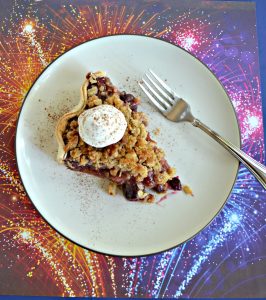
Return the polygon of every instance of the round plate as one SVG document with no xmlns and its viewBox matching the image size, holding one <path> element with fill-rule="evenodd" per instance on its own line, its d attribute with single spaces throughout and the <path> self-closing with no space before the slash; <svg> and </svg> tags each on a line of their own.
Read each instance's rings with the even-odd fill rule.
<svg viewBox="0 0 266 300">
<path fill-rule="evenodd" d="M 36 208 L 47 222 L 65 237 L 84 247 L 107 254 L 127 256 L 146 255 L 156 253 L 176 246 L 192 237 L 205 227 L 220 211 L 229 195 L 234 184 L 239 165 L 238 161 L 203 132 L 189 124 L 174 123 L 167 120 L 149 104 L 147 99 L 138 86 L 138 82 L 146 71 L 151 68 L 160 76 L 182 97 L 190 103 L 194 115 L 236 145 L 240 145 L 239 130 L 234 110 L 228 97 L 222 86 L 208 68 L 187 52 L 169 43 L 156 39 L 142 36 L 120 35 L 101 38 L 84 43 L 65 53 L 48 66 L 35 82 L 28 93 L 21 110 L 17 127 L 16 142 L 16 153 L 19 170 L 25 189 Z M 106 191 L 107 181 L 89 175 L 71 171 L 56 162 L 57 145 L 54 132 L 58 118 L 78 103 L 80 89 L 87 71 L 104 70 L 118 88 L 142 97 L 142 102 L 138 110 L 147 113 L 150 121 L 148 128 L 152 136 L 165 151 L 169 164 L 175 167 L 182 182 L 192 188 L 194 196 L 189 196 L 181 192 L 168 195 L 165 200 L 158 203 L 148 204 L 127 201 L 120 192 L 117 196 L 109 196 Z M 158 136 L 151 133 L 157 128 L 161 128 Z M 157 202 L 163 196 L 157 195 Z"/>
</svg>

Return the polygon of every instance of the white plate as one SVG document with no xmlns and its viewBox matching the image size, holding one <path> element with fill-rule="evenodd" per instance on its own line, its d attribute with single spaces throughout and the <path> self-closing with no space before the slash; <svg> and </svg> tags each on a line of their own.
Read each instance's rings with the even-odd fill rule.
<svg viewBox="0 0 266 300">
<path fill-rule="evenodd" d="M 50 225 L 66 237 L 84 247 L 107 254 L 128 256 L 152 254 L 175 246 L 191 238 L 206 226 L 221 209 L 230 193 L 238 171 L 239 162 L 198 129 L 188 124 L 175 124 L 165 119 L 149 105 L 146 97 L 141 93 L 137 83 L 148 68 L 152 68 L 156 72 L 173 88 L 190 103 L 194 114 L 200 119 L 236 145 L 240 145 L 239 130 L 234 110 L 222 86 L 210 71 L 200 62 L 182 49 L 161 40 L 140 36 L 121 35 L 102 38 L 87 42 L 67 52 L 49 65 L 32 86 L 23 104 L 17 128 L 16 143 L 16 152 L 19 171 L 27 193 L 37 209 Z M 193 189 L 194 197 L 187 196 L 182 192 L 170 196 L 159 204 L 144 204 L 137 202 L 129 202 L 120 194 L 114 197 L 108 195 L 105 189 L 106 183 L 102 180 L 89 175 L 71 171 L 56 162 L 57 145 L 54 135 L 55 124 L 58 117 L 73 107 L 79 100 L 79 90 L 87 71 L 105 70 L 115 84 L 120 88 L 137 95 L 141 94 L 143 101 L 138 109 L 147 113 L 150 120 L 149 129 L 151 133 L 156 127 L 161 129 L 159 136 L 154 137 L 165 151 L 169 163 L 176 168 L 182 182 L 187 184 Z"/>
</svg>

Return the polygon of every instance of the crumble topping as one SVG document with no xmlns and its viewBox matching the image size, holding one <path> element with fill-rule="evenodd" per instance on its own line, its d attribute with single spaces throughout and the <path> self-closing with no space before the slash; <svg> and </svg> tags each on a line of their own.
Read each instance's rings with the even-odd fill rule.
<svg viewBox="0 0 266 300">
<path fill-rule="evenodd" d="M 120 92 L 112 84 L 109 78 L 102 72 L 90 73 L 86 76 L 88 83 L 86 104 L 83 111 L 105 104 L 108 104 L 113 106 L 123 113 L 127 123 L 127 127 L 124 135 L 121 140 L 114 144 L 101 148 L 96 148 L 85 143 L 79 135 L 78 115 L 68 120 L 67 124 L 63 133 L 64 149 L 67 154 L 64 160 L 66 165 L 72 169 L 93 174 L 99 176 L 108 178 L 112 181 L 108 188 L 108 193 L 114 195 L 116 192 L 116 184 L 121 185 L 125 196 L 130 200 L 137 200 L 141 199 L 145 202 L 154 202 L 154 196 L 145 192 L 145 186 L 151 188 L 160 193 L 165 191 L 169 188 L 177 190 L 181 190 L 181 184 L 178 177 L 174 177 L 175 169 L 169 166 L 165 158 L 165 154 L 151 138 L 146 128 L 148 121 L 146 115 L 141 112 L 137 112 L 137 107 L 140 103 L 140 99 L 124 92 Z"/>
<path fill-rule="evenodd" d="M 194 196 L 193 193 L 192 189 L 188 186 L 186 185 L 184 185 L 182 189 L 183 189 L 184 193 L 191 196 Z"/>
<path fill-rule="evenodd" d="M 129 172 L 136 178 L 137 182 L 141 182 L 148 176 L 148 172 L 152 170 L 154 171 L 155 180 L 160 184 L 165 184 L 169 179 L 173 177 L 175 170 L 169 167 L 162 168 L 161 162 L 164 158 L 164 154 L 163 150 L 157 147 L 155 142 L 151 140 L 146 129 L 147 121 L 146 116 L 142 113 L 132 111 L 129 104 L 125 104 L 120 98 L 118 94 L 114 94 L 104 100 L 105 104 L 113 105 L 123 113 L 127 122 L 128 126 L 122 140 L 115 144 L 104 148 L 96 148 L 85 144 L 78 134 L 78 127 L 77 118 L 71 120 L 64 135 L 64 139 L 66 144 L 65 149 L 67 151 L 71 150 L 70 155 L 73 160 L 84 165 L 89 161 L 99 168 L 109 168 L 111 175 L 116 176 L 119 172 Z M 88 97 L 87 105 L 89 108 L 103 104 L 101 99 L 94 95 Z"/>
</svg>

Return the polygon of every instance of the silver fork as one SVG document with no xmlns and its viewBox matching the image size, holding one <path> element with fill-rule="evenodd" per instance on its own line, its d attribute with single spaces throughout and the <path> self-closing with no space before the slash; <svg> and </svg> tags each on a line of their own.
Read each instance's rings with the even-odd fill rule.
<svg viewBox="0 0 266 300">
<path fill-rule="evenodd" d="M 266 188 L 266 167 L 249 156 L 244 152 L 222 137 L 217 133 L 204 124 L 192 115 L 190 107 L 188 103 L 177 95 L 168 85 L 151 70 L 149 71 L 139 84 L 141 88 L 156 108 L 169 120 L 175 122 L 181 122 L 185 121 L 190 122 L 194 126 L 199 128 L 202 130 L 215 140 L 226 149 L 235 157 L 246 166 L 262 185 L 265 190 Z"/>
</svg>

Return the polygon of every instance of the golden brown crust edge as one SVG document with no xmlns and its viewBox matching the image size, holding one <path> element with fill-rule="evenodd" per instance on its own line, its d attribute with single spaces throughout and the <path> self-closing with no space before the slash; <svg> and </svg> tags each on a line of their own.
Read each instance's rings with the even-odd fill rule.
<svg viewBox="0 0 266 300">
<path fill-rule="evenodd" d="M 86 105 L 87 94 L 88 80 L 85 80 L 80 90 L 80 100 L 78 104 L 69 112 L 63 115 L 59 120 L 56 127 L 55 133 L 56 139 L 58 143 L 57 160 L 59 163 L 63 163 L 63 161 L 67 152 L 66 152 L 64 148 L 65 146 L 63 138 L 63 132 L 64 132 L 68 122 L 68 120 L 80 114 Z"/>
</svg>

